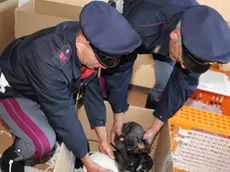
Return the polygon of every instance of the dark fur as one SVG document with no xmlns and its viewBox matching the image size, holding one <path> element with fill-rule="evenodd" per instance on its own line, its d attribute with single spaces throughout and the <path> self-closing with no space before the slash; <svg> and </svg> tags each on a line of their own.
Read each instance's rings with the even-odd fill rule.
<svg viewBox="0 0 230 172">
<path fill-rule="evenodd" d="M 129 122 L 125 124 L 124 125 L 122 131 L 122 136 L 118 137 L 115 138 L 115 146 L 116 150 L 114 153 L 116 162 L 120 172 L 147 172 L 152 168 L 153 164 L 153 162 L 151 158 L 148 154 L 150 151 L 150 145 L 146 142 L 143 139 L 144 133 L 144 129 L 138 124 L 134 122 Z M 139 149 L 138 146 L 139 143 L 144 143 L 145 147 L 143 150 Z M 124 142 L 119 141 L 120 137 L 124 137 Z"/>
</svg>

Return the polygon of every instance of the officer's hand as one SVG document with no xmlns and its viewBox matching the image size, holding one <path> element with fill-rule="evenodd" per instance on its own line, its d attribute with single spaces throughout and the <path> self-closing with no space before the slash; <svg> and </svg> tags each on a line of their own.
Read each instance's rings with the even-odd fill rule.
<svg viewBox="0 0 230 172">
<path fill-rule="evenodd" d="M 81 159 L 83 163 L 87 170 L 87 172 L 113 172 L 113 170 L 107 169 L 106 169 L 95 163 L 90 159 L 88 154 L 83 158 Z"/>
<path fill-rule="evenodd" d="M 99 148 L 100 152 L 105 154 L 109 156 L 111 159 L 115 159 L 112 149 L 112 148 L 109 142 L 105 140 L 101 141 L 99 143 Z"/>
<path fill-rule="evenodd" d="M 147 142 L 151 145 L 155 139 L 155 138 L 157 134 L 158 133 L 155 133 L 151 128 L 147 130 L 146 131 L 144 135 L 144 138 L 143 139 L 147 141 L 149 141 Z M 139 147 L 140 149 L 142 148 L 140 147 Z"/>
<path fill-rule="evenodd" d="M 124 122 L 124 113 L 116 113 L 118 114 L 114 114 L 113 126 L 112 127 L 111 131 L 111 135 L 110 139 L 111 137 L 111 141 L 114 145 L 114 140 L 116 136 L 118 136 L 122 135 L 122 129 Z M 120 141 L 124 141 L 124 138 L 121 138 Z"/>
<path fill-rule="evenodd" d="M 149 129 L 147 129 L 144 135 L 144 138 L 143 139 L 148 141 L 149 144 L 152 144 L 155 139 L 157 134 L 160 130 L 164 124 L 163 122 L 156 118 L 154 118 L 152 125 Z"/>
</svg>

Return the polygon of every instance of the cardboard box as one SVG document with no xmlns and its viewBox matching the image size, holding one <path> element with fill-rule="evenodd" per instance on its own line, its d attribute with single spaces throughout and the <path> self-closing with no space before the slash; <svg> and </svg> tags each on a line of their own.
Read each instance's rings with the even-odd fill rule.
<svg viewBox="0 0 230 172">
<path fill-rule="evenodd" d="M 82 5 L 74 5 L 62 3 L 49 1 L 43 0 L 34 1 L 34 5 L 33 8 L 35 13 L 48 15 L 51 16 L 63 17 L 64 18 L 77 19 L 79 18 L 80 10 L 81 12 L 82 8 L 84 5 L 83 1 L 75 1 L 78 2 L 82 2 L 81 4 Z M 51 9 L 53 10 L 50 10 Z"/>
<path fill-rule="evenodd" d="M 152 147 L 152 150 L 150 156 L 153 158 L 154 162 L 154 172 L 173 172 L 174 170 L 172 158 L 171 153 L 171 144 L 170 133 L 168 124 L 165 124 L 158 137 Z M 144 129 L 146 129 L 151 125 L 153 118 L 152 110 L 147 109 L 133 106 L 130 106 L 128 111 L 126 112 L 125 117 L 125 122 L 132 121 L 139 123 Z M 98 141 L 95 131 L 90 129 L 90 126 L 83 106 L 82 108 L 78 110 L 80 121 L 82 122 L 84 130 L 86 134 L 88 139 L 91 141 L 90 144 L 91 151 L 95 150 L 96 151 L 97 151 Z M 105 102 L 107 113 L 107 120 L 106 127 L 109 135 L 112 126 L 113 120 L 113 113 L 111 108 L 108 102 Z"/>
<path fill-rule="evenodd" d="M 5 1 L 7 0 L 0 0 L 0 3 Z"/>
<path fill-rule="evenodd" d="M 62 17 L 71 18 L 75 18 L 76 15 L 79 15 L 79 13 L 78 13 L 82 8 L 84 5 L 92 1 L 93 0 L 35 0 L 34 7 L 34 12 L 48 15 Z M 100 1 L 109 2 L 106 0 L 102 0 Z M 68 11 L 72 11 L 71 13 Z M 53 10 L 50 10 L 51 9 Z"/>
<path fill-rule="evenodd" d="M 0 55 L 2 52 L 7 46 L 10 42 L 14 40 L 14 19 L 15 21 L 14 13 L 14 9 L 17 8 L 17 0 L 9 0 L 5 1 L 0 1 Z"/>
<path fill-rule="evenodd" d="M 138 55 L 138 56 L 135 62 L 133 72 L 132 78 L 130 84 L 137 86 L 146 88 L 150 88 L 150 89 L 154 86 L 155 82 L 155 76 L 154 61 L 153 56 L 150 54 L 145 54 L 143 55 Z"/>
<path fill-rule="evenodd" d="M 51 150 L 50 156 L 44 157 L 36 161 L 28 161 L 25 170 L 25 172 L 73 172 L 74 170 L 75 157 L 73 155 L 66 147 L 63 143 L 61 145 L 57 143 L 55 149 L 54 148 L 52 152 Z M 13 137 L 9 130 L 9 128 L 4 122 L 0 117 L 0 138 L 1 142 L 0 147 L 0 157 L 4 151 L 13 143 Z"/>
<path fill-rule="evenodd" d="M 43 7 L 41 6 L 46 5 L 49 3 L 54 3 L 65 4 L 77 6 L 83 7 L 86 4 L 92 1 L 93 0 L 77 0 L 79 1 L 73 0 L 34 0 L 38 2 L 35 2 L 35 9 L 40 10 L 39 7 Z M 107 0 L 99 0 L 101 1 L 108 2 Z M 35 11 L 38 12 L 40 11 Z"/>
<path fill-rule="evenodd" d="M 17 38 L 26 35 L 31 34 L 39 30 L 56 25 L 62 22 L 67 21 L 72 19 L 70 19 L 52 16 L 50 16 L 42 14 L 38 14 L 33 12 L 33 3 L 34 2 L 30 1 L 15 10 L 15 37 Z"/>
</svg>

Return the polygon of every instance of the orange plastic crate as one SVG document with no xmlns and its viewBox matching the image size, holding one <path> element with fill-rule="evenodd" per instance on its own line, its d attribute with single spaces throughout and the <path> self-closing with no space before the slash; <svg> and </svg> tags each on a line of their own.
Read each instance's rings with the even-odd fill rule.
<svg viewBox="0 0 230 172">
<path fill-rule="evenodd" d="M 207 131 L 225 135 L 228 136 L 230 136 L 230 117 L 217 114 L 209 113 L 211 112 L 202 111 L 197 109 L 184 106 L 170 119 L 170 123 L 171 122 L 176 125 L 180 126 L 186 129 L 190 129 L 196 127 L 194 128 L 199 128 Z"/>
<path fill-rule="evenodd" d="M 191 97 L 192 100 L 198 100 L 202 102 L 203 103 L 219 107 L 223 114 L 223 115 L 230 116 L 230 106 L 229 108 L 230 102 L 230 97 L 225 95 L 222 95 L 211 92 L 198 89 L 197 88 Z M 210 69 L 217 72 L 221 72 L 227 75 L 230 81 L 230 71 L 222 71 L 217 68 L 219 67 L 214 66 Z"/>
<path fill-rule="evenodd" d="M 230 106 L 229 108 L 230 102 L 230 97 L 210 92 L 197 89 L 193 94 L 191 97 L 192 100 L 198 100 L 202 102 L 203 103 L 219 107 L 223 114 L 223 115 L 230 116 Z"/>
<path fill-rule="evenodd" d="M 230 97 L 225 95 L 221 95 L 211 92 L 201 90 L 197 89 L 192 95 L 191 99 L 196 100 L 209 105 L 217 106 L 221 110 L 223 115 L 212 113 L 197 109 L 185 106 L 181 108 L 169 122 L 171 126 L 172 149 L 175 168 L 175 172 L 230 172 L 230 104 Z M 222 72 L 228 76 L 230 81 L 230 71 L 227 72 L 219 70 L 218 65 L 212 66 L 211 70 L 218 72 Z"/>
<path fill-rule="evenodd" d="M 222 115 L 211 113 L 193 108 L 184 106 L 170 119 L 171 130 L 172 146 L 173 158 L 176 172 L 190 171 L 199 172 L 224 172 L 230 171 L 230 117 Z"/>
</svg>

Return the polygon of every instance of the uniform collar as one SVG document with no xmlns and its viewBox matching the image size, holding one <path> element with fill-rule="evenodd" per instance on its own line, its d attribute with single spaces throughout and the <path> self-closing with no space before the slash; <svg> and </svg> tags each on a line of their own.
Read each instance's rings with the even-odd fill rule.
<svg viewBox="0 0 230 172">
<path fill-rule="evenodd" d="M 65 37 L 64 39 L 67 40 L 71 47 L 72 51 L 72 65 L 73 75 L 74 79 L 79 79 L 81 75 L 81 71 L 80 69 L 82 65 L 78 57 L 76 47 L 76 37 L 79 30 L 79 23 L 77 22 L 68 22 L 66 28 L 64 29 L 65 35 L 64 33 Z"/>
<path fill-rule="evenodd" d="M 73 59 L 72 57 L 73 62 L 72 66 L 73 70 L 73 73 L 74 79 L 79 79 L 81 75 L 81 73 L 82 73 L 80 69 L 82 65 L 78 57 L 76 49 L 76 41 L 74 41 L 73 45 L 70 46 L 72 46 L 73 54 Z"/>
</svg>

